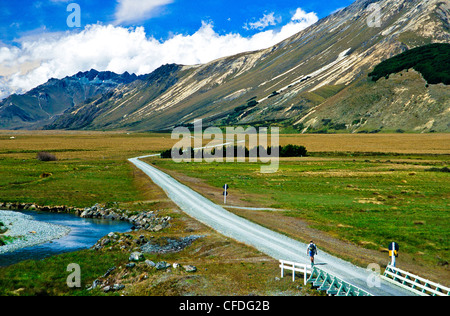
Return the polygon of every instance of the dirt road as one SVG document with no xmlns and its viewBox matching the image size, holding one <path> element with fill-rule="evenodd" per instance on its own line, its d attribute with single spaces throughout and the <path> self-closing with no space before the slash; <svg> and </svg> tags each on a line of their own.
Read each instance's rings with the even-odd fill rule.
<svg viewBox="0 0 450 316">
<path fill-rule="evenodd" d="M 172 201 L 180 207 L 187 214 L 224 235 L 238 241 L 254 247 L 260 251 L 278 260 L 285 260 L 308 264 L 309 259 L 306 255 L 307 245 L 270 230 L 231 213 L 182 184 L 163 172 L 139 159 L 144 157 L 128 159 L 133 164 L 151 178 L 154 183 L 161 187 Z M 319 254 L 316 260 L 316 265 L 321 269 L 376 296 L 409 296 L 413 293 L 379 279 L 375 280 L 372 271 L 366 270 L 319 250 Z M 371 287 L 374 281 L 380 281 L 379 286 Z"/>
</svg>

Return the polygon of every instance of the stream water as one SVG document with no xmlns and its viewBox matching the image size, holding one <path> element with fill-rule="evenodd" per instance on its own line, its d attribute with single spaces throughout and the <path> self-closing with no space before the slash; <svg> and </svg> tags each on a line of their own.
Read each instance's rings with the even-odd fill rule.
<svg viewBox="0 0 450 316">
<path fill-rule="evenodd" d="M 71 214 L 24 211 L 22 213 L 33 217 L 33 220 L 69 227 L 71 230 L 69 234 L 64 237 L 39 245 L 21 249 L 8 253 L 0 254 L 0 267 L 7 266 L 29 259 L 38 260 L 64 253 L 77 251 L 90 248 L 101 238 L 112 232 L 122 233 L 130 231 L 132 225 L 130 223 L 118 221 L 81 218 Z"/>
</svg>

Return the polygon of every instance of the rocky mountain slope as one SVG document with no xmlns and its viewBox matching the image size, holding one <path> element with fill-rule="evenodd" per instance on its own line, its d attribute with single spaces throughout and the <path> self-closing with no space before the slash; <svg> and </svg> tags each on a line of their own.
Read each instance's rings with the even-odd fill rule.
<svg viewBox="0 0 450 316">
<path fill-rule="evenodd" d="M 406 75 L 372 82 L 368 75 L 378 63 L 410 49 L 432 43 L 450 43 L 449 23 L 450 5 L 448 1 L 438 0 L 357 0 L 352 5 L 327 17 L 292 37 L 270 48 L 219 59 L 206 64 L 193 66 L 165 65 L 141 80 L 116 87 L 108 93 L 72 107 L 46 127 L 53 129 L 121 129 L 142 131 L 155 130 L 169 130 L 175 126 L 191 124 L 194 119 L 202 118 L 205 125 L 220 125 L 257 124 L 289 126 L 303 132 L 318 132 L 333 131 L 362 132 L 407 130 L 424 132 L 429 131 L 450 131 L 449 90 L 444 84 L 426 86 L 424 79 L 412 71 Z M 373 24 L 374 8 L 381 8 L 380 25 Z"/>
<path fill-rule="evenodd" d="M 67 109 L 90 100 L 90 98 L 102 95 L 108 92 L 122 84 L 128 84 L 138 79 L 136 75 L 131 75 L 127 73 L 120 75 L 110 72 L 99 72 L 95 70 L 87 72 L 80 72 L 76 75 L 59 80 L 55 79 L 51 79 L 46 83 L 22 95 L 13 94 L 0 102 L 0 129 L 33 128 L 41 128 L 45 124 L 51 123 L 55 118 L 64 113 Z"/>
<path fill-rule="evenodd" d="M 375 67 L 375 71 L 369 74 L 372 80 L 366 79 L 356 81 L 341 93 L 327 100 L 316 108 L 311 118 L 301 118 L 297 125 L 307 126 L 318 131 L 324 132 L 346 130 L 370 133 L 374 133 L 382 131 L 393 132 L 413 131 L 418 132 L 450 131 L 450 90 L 448 84 L 450 84 L 450 44 L 432 44 L 415 48 L 387 60 Z"/>
</svg>

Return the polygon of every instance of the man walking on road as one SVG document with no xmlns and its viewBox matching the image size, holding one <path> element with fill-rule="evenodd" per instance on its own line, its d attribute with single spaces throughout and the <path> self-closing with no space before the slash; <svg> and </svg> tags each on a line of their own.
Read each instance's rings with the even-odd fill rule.
<svg viewBox="0 0 450 316">
<path fill-rule="evenodd" d="M 307 256 L 308 254 L 311 260 L 311 267 L 315 266 L 314 265 L 314 256 L 318 254 L 317 249 L 317 247 L 312 240 L 311 240 L 309 245 L 307 249 Z"/>
</svg>

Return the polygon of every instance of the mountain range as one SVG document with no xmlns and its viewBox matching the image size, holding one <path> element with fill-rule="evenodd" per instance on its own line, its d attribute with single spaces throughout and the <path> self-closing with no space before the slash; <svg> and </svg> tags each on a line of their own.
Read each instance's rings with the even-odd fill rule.
<svg viewBox="0 0 450 316">
<path fill-rule="evenodd" d="M 0 129 L 72 129 L 150 131 L 168 131 L 177 126 L 192 124 L 194 119 L 203 119 L 203 125 L 227 126 L 244 125 L 279 126 L 300 132 L 344 132 L 361 133 L 406 131 L 419 132 L 450 132 L 450 88 L 446 83 L 427 82 L 422 73 L 413 67 L 400 70 L 375 80 L 369 75 L 377 65 L 402 53 L 434 43 L 450 44 L 450 2 L 441 0 L 358 0 L 346 8 L 332 14 L 299 33 L 270 48 L 226 57 L 202 65 L 163 65 L 152 73 L 144 76 L 92 71 L 59 80 L 53 79 L 23 95 L 13 95 L 0 102 Z M 380 7 L 379 25 L 374 25 L 372 20 Z M 442 46 L 445 51 L 449 46 Z"/>
<path fill-rule="evenodd" d="M 46 83 L 33 89 L 26 93 L 21 95 L 13 94 L 0 102 L 0 125 L 1 129 L 42 129 L 46 124 L 50 124 L 67 110 L 85 102 L 89 102 L 96 97 L 102 97 L 106 98 L 109 92 L 120 85 L 126 85 L 140 78 L 133 74 L 126 73 L 119 75 L 112 72 L 99 72 L 95 70 L 87 72 L 80 72 L 76 75 L 60 79 L 51 79 Z"/>
</svg>

